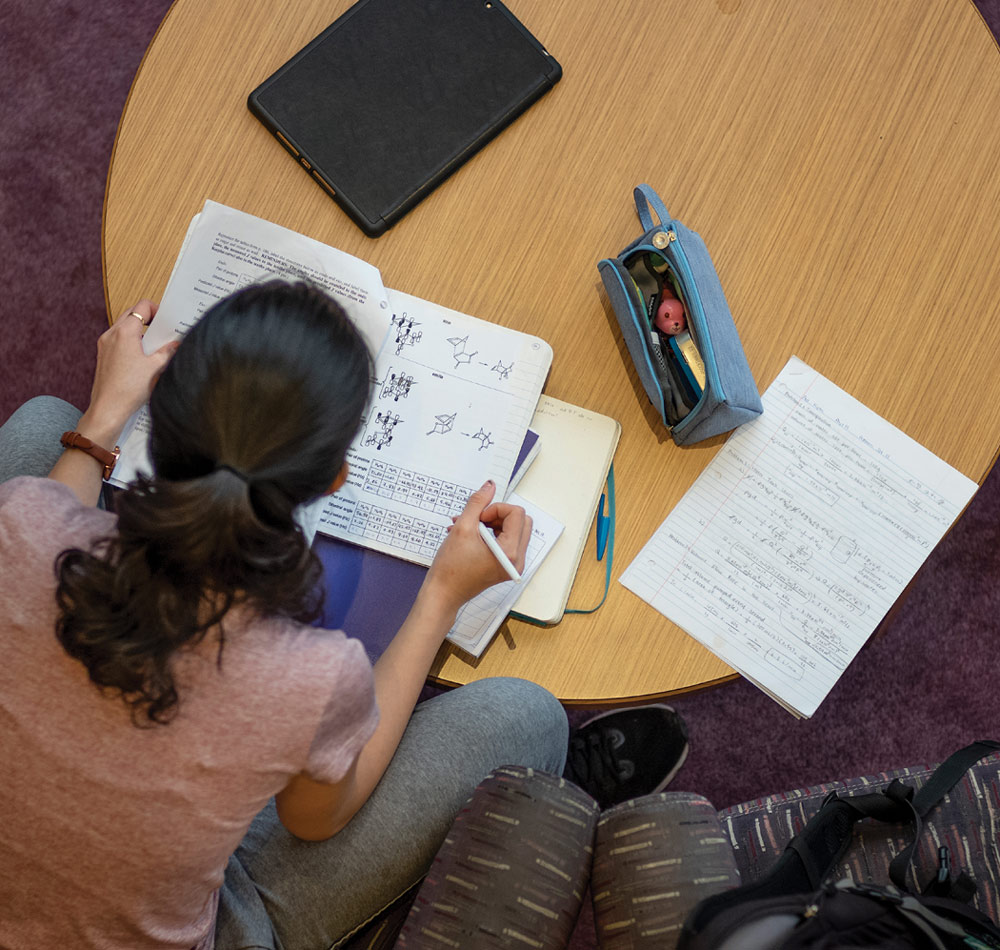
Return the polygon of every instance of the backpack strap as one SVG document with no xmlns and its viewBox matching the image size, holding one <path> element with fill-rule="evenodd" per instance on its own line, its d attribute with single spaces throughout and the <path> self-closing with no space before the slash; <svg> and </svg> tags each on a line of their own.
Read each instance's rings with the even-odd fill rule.
<svg viewBox="0 0 1000 950">
<path fill-rule="evenodd" d="M 988 755 L 1000 750 L 1000 742 L 992 740 L 978 740 L 954 753 L 938 767 L 929 779 L 914 796 L 914 806 L 922 818 L 932 808 L 936 806 L 941 800 L 962 778 L 969 768 Z"/>
<path fill-rule="evenodd" d="M 819 810 L 807 823 L 803 831 L 789 842 L 775 864 L 759 879 L 736 888 L 708 896 L 698 903 L 686 919 L 678 947 L 685 947 L 687 941 L 702 930 L 716 917 L 731 907 L 754 901 L 815 892 L 831 869 L 837 865 L 851 843 L 854 825 L 862 815 L 850 802 L 831 792 Z M 872 798 L 881 798 L 880 793 L 872 793 Z"/>
<path fill-rule="evenodd" d="M 922 820 L 980 759 L 1000 749 L 1000 741 L 980 740 L 955 752 L 939 766 L 918 791 L 895 778 L 884 791 L 841 798 L 835 791 L 828 796 L 820 810 L 788 845 L 799 857 L 798 875 L 801 885 L 808 881 L 811 888 L 817 888 L 839 862 L 850 845 L 855 822 L 865 818 L 896 824 L 910 824 L 913 828 L 912 841 L 892 859 L 889 869 L 890 879 L 900 890 L 915 893 L 929 892 L 958 900 L 968 900 L 976 892 L 972 880 L 964 873 L 955 878 L 951 877 L 947 849 L 939 853 L 940 868 L 938 874 L 925 888 L 909 887 L 906 880 L 908 871 L 916 885 L 916 875 L 912 863 L 922 832 Z M 797 870 L 789 866 L 783 879 L 775 882 L 777 893 L 786 893 Z M 848 809 L 839 818 L 833 819 L 834 802 Z M 835 827 L 840 840 L 834 845 L 829 832 Z M 829 810 L 828 820 L 821 817 Z"/>
<path fill-rule="evenodd" d="M 906 883 L 907 872 L 912 870 L 912 860 L 921 835 L 922 827 L 921 819 L 944 798 L 972 766 L 988 755 L 1000 750 L 1000 743 L 992 740 L 979 740 L 955 752 L 941 764 L 912 798 L 914 837 L 910 844 L 897 855 L 890 864 L 889 871 L 891 881 L 902 890 L 911 890 Z M 939 873 L 922 891 L 928 893 L 968 900 L 975 893 L 974 883 L 970 892 L 971 878 L 963 873 L 955 881 L 951 879 L 947 848 L 939 850 Z M 917 888 L 912 891 L 919 894 L 921 889 Z M 893 789 L 891 785 L 886 794 Z"/>
</svg>

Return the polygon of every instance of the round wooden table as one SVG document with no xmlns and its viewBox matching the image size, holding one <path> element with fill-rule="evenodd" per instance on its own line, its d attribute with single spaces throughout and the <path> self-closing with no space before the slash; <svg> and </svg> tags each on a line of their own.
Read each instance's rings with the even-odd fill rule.
<svg viewBox="0 0 1000 950">
<path fill-rule="evenodd" d="M 556 353 L 546 392 L 621 420 L 623 433 L 615 464 L 618 492 L 616 578 L 717 451 L 722 438 L 680 450 L 669 440 L 638 384 L 598 279 L 596 260 L 618 251 L 640 231 L 630 198 L 635 183 L 652 183 L 675 216 L 703 235 L 716 264 L 758 385 L 763 391 L 793 353 L 967 475 L 981 483 L 1000 447 L 1000 318 L 1000 161 L 1000 58 L 995 42 L 970 0 L 916 0 L 860 5 L 854 0 L 788 4 L 777 0 L 691 0 L 683 3 L 510 0 L 512 10 L 564 67 L 560 83 L 382 238 L 367 239 L 246 110 L 246 94 L 346 9 L 350 0 L 293 0 L 280 9 L 263 0 L 176 0 L 145 56 L 122 118 L 108 179 L 103 234 L 105 285 L 110 314 L 162 293 L 189 221 L 207 197 L 288 226 L 376 264 L 386 285 L 548 339 Z M 495 675 L 521 675 L 541 683 L 569 703 L 627 701 L 685 691 L 729 678 L 732 670 L 614 580 L 606 605 L 594 615 L 569 617 L 551 629 L 508 621 L 479 662 L 444 647 L 432 672 L 444 684 Z M 596 602 L 604 579 L 590 542 L 570 602 Z"/>
</svg>

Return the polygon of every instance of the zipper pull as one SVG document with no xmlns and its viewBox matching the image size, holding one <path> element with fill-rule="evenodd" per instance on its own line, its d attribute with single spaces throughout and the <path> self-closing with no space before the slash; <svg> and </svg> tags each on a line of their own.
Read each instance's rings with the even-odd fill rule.
<svg viewBox="0 0 1000 950">
<path fill-rule="evenodd" d="M 672 229 L 665 231 L 659 231 L 653 236 L 652 241 L 653 245 L 659 249 L 665 248 L 668 244 L 677 240 L 677 235 Z"/>
</svg>

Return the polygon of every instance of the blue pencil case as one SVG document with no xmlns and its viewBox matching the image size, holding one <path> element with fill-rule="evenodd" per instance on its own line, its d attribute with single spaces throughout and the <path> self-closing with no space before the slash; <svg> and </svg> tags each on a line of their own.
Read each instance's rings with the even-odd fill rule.
<svg viewBox="0 0 1000 950">
<path fill-rule="evenodd" d="M 615 257 L 601 260 L 597 266 L 643 388 L 678 445 L 690 444 L 728 431 L 762 414 L 762 404 L 715 267 L 701 236 L 671 218 L 659 196 L 646 183 L 634 189 L 635 204 L 644 233 Z M 670 324 L 668 333 L 659 328 L 670 322 L 671 309 L 663 300 L 668 297 L 680 300 L 687 330 L 675 334 L 676 323 Z"/>
</svg>

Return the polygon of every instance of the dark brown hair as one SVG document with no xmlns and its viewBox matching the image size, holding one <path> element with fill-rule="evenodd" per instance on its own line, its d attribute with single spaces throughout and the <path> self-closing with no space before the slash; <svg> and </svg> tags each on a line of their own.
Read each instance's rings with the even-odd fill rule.
<svg viewBox="0 0 1000 950">
<path fill-rule="evenodd" d="M 211 628 L 219 627 L 221 663 L 223 617 L 234 604 L 246 604 L 261 614 L 310 621 L 321 611 L 320 568 L 293 516 L 297 506 L 320 496 L 334 482 L 361 422 L 370 389 L 372 359 L 359 333 L 336 302 L 309 284 L 275 281 L 242 290 L 213 306 L 186 336 L 155 386 L 149 403 L 152 477 L 141 477 L 117 498 L 118 531 L 89 550 L 63 551 L 57 562 L 57 636 L 68 654 L 84 663 L 95 685 L 119 694 L 131 708 L 135 723 L 166 723 L 176 711 L 178 695 L 171 671 L 171 657 L 182 645 L 200 642 Z"/>
</svg>

